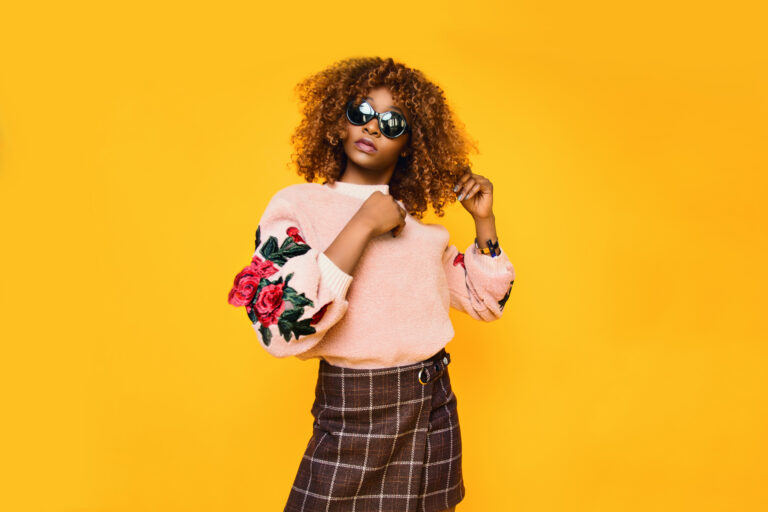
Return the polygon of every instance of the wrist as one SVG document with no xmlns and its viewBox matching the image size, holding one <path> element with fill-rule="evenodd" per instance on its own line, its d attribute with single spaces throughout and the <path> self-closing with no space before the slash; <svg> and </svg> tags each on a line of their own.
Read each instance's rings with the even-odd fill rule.
<svg viewBox="0 0 768 512">
<path fill-rule="evenodd" d="M 495 236 L 496 240 L 494 241 L 488 239 L 485 243 L 481 245 L 477 238 L 474 239 L 474 245 L 478 252 L 484 255 L 488 255 L 492 257 L 499 256 L 501 252 L 498 240 Z"/>
<path fill-rule="evenodd" d="M 474 216 L 473 214 L 473 219 L 476 224 L 481 223 L 479 224 L 488 223 L 495 223 L 495 216 L 493 212 L 486 216 Z"/>
<path fill-rule="evenodd" d="M 368 240 L 372 239 L 375 231 L 374 225 L 369 220 L 362 216 L 356 215 L 350 220 L 350 224 Z"/>
<path fill-rule="evenodd" d="M 500 249 L 498 243 L 498 239 L 496 231 L 495 217 L 492 211 L 489 215 L 481 217 L 474 217 L 476 230 L 475 246 L 480 253 L 494 257 L 500 255 Z"/>
</svg>

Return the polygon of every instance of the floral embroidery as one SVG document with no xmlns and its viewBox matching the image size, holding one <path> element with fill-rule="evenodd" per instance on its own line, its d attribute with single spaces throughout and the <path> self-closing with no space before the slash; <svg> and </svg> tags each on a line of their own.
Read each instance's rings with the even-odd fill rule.
<svg viewBox="0 0 768 512">
<path fill-rule="evenodd" d="M 285 309 L 285 303 L 282 298 L 284 293 L 284 284 L 279 283 L 273 284 L 269 284 L 262 287 L 253 305 L 255 309 L 255 315 L 264 327 L 276 324 L 280 316 Z"/>
<path fill-rule="evenodd" d="M 500 311 L 503 311 L 505 305 L 510 295 L 514 281 L 513 279 L 510 283 L 509 289 L 507 291 L 504 297 L 498 302 L 500 309 Z"/>
<path fill-rule="evenodd" d="M 298 234 L 298 229 L 295 227 L 289 227 L 286 231 L 287 234 L 293 238 L 296 243 L 305 243 L 305 242 L 302 237 Z"/>
<path fill-rule="evenodd" d="M 261 278 L 266 278 L 277 272 L 278 270 L 271 261 L 262 259 L 254 255 L 250 265 L 237 274 L 234 280 L 234 285 L 229 294 L 228 302 L 233 305 L 238 306 L 246 306 L 247 311 L 252 308 L 251 304 Z"/>
<path fill-rule="evenodd" d="M 464 262 L 464 254 L 460 252 L 456 255 L 456 256 L 453 261 L 453 265 L 455 266 L 461 263 L 462 267 L 466 268 Z"/>
<path fill-rule="evenodd" d="M 267 279 L 277 272 L 289 259 L 307 253 L 311 248 L 300 235 L 297 227 L 291 226 L 286 231 L 287 236 L 278 247 L 277 237 L 271 235 L 262 246 L 259 226 L 256 231 L 255 248 L 265 259 L 254 255 L 249 266 L 244 268 L 234 279 L 234 284 L 229 293 L 228 302 L 235 306 L 244 306 L 252 324 L 261 323 L 259 330 L 265 345 L 269 346 L 271 339 L 270 326 L 277 324 L 280 333 L 288 343 L 292 335 L 297 339 L 301 336 L 315 333 L 316 329 L 311 326 L 320 321 L 330 303 L 326 304 L 310 318 L 299 320 L 306 306 L 314 307 L 314 302 L 288 285 L 294 273 L 279 277 L 275 282 Z"/>
<path fill-rule="evenodd" d="M 311 319 L 310 324 L 315 324 L 319 322 L 325 314 L 326 310 L 330 303 L 327 303 L 314 314 Z"/>
</svg>

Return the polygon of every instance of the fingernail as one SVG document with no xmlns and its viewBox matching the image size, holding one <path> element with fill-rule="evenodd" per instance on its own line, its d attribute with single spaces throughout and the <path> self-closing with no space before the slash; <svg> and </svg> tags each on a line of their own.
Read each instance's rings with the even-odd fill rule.
<svg viewBox="0 0 768 512">
<path fill-rule="evenodd" d="M 460 196 L 459 194 L 458 201 L 461 201 L 463 196 L 463 194 L 461 194 Z"/>
<path fill-rule="evenodd" d="M 454 185 L 453 191 L 456 192 L 457 192 L 459 187 L 458 186 L 457 184 L 455 187 Z"/>
</svg>

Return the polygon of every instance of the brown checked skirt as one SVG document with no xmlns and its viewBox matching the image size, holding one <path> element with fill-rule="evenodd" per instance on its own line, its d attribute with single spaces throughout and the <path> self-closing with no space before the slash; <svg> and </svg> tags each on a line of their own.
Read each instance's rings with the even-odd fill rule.
<svg viewBox="0 0 768 512">
<path fill-rule="evenodd" d="M 290 512 L 368 512 L 441 512 L 459 503 L 465 494 L 462 472 L 462 448 L 456 397 L 452 391 L 447 367 L 451 356 L 443 349 L 432 357 L 419 363 L 382 369 L 356 369 L 334 366 L 321 359 L 312 413 L 314 418 L 313 431 L 300 464 L 284 510 Z"/>
</svg>

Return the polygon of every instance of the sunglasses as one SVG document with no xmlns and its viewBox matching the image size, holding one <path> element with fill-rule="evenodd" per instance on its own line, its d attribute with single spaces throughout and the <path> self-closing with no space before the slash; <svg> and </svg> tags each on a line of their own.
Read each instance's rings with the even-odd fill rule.
<svg viewBox="0 0 768 512">
<path fill-rule="evenodd" d="M 410 126 L 408 126 L 405 117 L 397 111 L 391 111 L 382 113 L 376 112 L 373 108 L 367 101 L 357 104 L 352 101 L 347 103 L 346 116 L 350 123 L 358 126 L 367 124 L 372 118 L 378 118 L 379 129 L 384 136 L 394 139 L 410 131 Z"/>
</svg>

